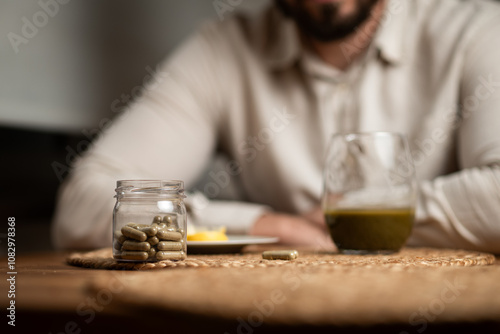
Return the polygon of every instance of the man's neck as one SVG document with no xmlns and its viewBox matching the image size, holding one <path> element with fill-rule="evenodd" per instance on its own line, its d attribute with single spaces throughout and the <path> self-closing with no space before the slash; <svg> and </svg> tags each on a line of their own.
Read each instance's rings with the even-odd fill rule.
<svg viewBox="0 0 500 334">
<path fill-rule="evenodd" d="M 344 70 L 358 58 L 365 53 L 374 37 L 384 12 L 385 5 L 386 1 L 379 1 L 372 10 L 370 17 L 351 34 L 340 40 L 328 42 L 322 42 L 306 37 L 303 40 L 305 44 L 325 62 L 340 70 Z"/>
</svg>

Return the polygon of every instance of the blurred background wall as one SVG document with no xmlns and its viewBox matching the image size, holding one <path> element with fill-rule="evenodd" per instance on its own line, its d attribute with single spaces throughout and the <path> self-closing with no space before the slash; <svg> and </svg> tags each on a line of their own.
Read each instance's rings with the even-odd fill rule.
<svg viewBox="0 0 500 334">
<path fill-rule="evenodd" d="M 0 152 L 1 156 L 0 191 L 0 214 L 5 223 L 10 215 L 17 218 L 17 253 L 51 249 L 49 229 L 57 188 L 67 174 L 69 163 L 86 148 L 82 143 L 93 138 L 119 110 L 129 102 L 133 95 L 159 63 L 204 21 L 226 19 L 236 11 L 256 12 L 268 4 L 269 0 L 95 0 L 0 0 Z M 5 228 L 0 229 L 0 253 L 5 254 L 6 224 L 2 224 Z M 220 13 L 214 4 L 222 3 L 235 10 Z"/>
</svg>

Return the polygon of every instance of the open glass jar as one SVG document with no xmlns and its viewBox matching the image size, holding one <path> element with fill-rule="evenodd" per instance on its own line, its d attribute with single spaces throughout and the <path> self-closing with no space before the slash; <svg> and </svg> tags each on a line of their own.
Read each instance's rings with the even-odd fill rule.
<svg viewBox="0 0 500 334">
<path fill-rule="evenodd" d="M 116 195 L 116 203 L 113 213 L 113 257 L 119 261 L 138 262 L 153 262 L 165 260 L 184 260 L 186 256 L 186 209 L 184 203 L 184 186 L 182 181 L 146 180 L 121 180 L 117 182 Z"/>
</svg>

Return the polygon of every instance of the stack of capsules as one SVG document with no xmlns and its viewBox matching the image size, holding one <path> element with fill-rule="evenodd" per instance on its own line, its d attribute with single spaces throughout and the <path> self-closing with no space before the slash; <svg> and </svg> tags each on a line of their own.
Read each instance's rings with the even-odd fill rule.
<svg viewBox="0 0 500 334">
<path fill-rule="evenodd" d="M 177 215 L 155 216 L 151 224 L 152 225 L 138 224 L 131 222 L 122 227 L 120 231 L 115 231 L 113 248 L 117 251 L 114 252 L 114 258 L 120 260 L 139 261 L 183 260 L 186 258 L 185 247 L 185 231 L 178 226 L 177 221 Z"/>
</svg>

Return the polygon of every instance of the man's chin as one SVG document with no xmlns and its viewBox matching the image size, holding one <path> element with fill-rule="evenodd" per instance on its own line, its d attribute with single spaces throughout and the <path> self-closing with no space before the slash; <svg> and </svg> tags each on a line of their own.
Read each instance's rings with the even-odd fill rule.
<svg viewBox="0 0 500 334">
<path fill-rule="evenodd" d="M 282 12 L 286 16 L 293 19 L 303 34 L 309 37 L 322 42 L 329 42 L 343 39 L 355 32 L 355 29 L 364 23 L 369 18 L 374 5 L 380 0 L 357 0 L 356 7 L 351 14 L 345 15 L 340 15 L 341 3 L 346 0 L 310 0 L 296 1 L 292 6 L 285 0 L 275 0 L 276 5 Z M 312 3 L 315 8 L 310 8 Z"/>
<path fill-rule="evenodd" d="M 307 2 L 322 4 L 329 3 L 340 3 L 346 1 L 344 0 L 304 0 Z"/>
</svg>

